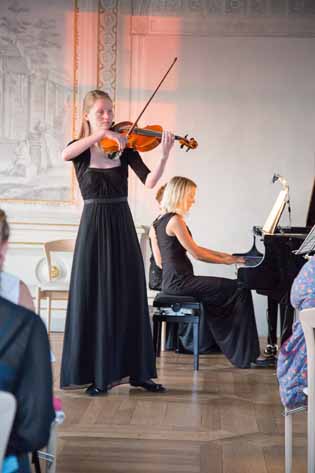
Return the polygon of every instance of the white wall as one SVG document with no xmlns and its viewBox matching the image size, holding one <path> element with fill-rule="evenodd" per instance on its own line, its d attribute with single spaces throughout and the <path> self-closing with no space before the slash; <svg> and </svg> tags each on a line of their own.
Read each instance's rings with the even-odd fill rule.
<svg viewBox="0 0 315 473">
<path fill-rule="evenodd" d="M 178 134 L 188 134 L 195 137 L 199 144 L 198 149 L 187 153 L 175 146 L 163 182 L 175 175 L 189 176 L 198 184 L 197 202 L 191 213 L 189 224 L 195 238 L 201 245 L 229 252 L 247 251 L 252 244 L 251 227 L 263 224 L 280 190 L 280 184 L 271 184 L 272 173 L 277 172 L 287 177 L 291 192 L 292 224 L 304 226 L 314 176 L 315 72 L 315 38 L 277 37 L 213 37 L 206 34 L 198 35 L 198 23 L 190 23 L 190 34 L 179 34 L 180 28 L 174 29 L 170 34 L 169 19 L 158 18 L 152 27 L 151 18 L 141 17 L 141 22 L 136 19 L 131 24 L 130 49 L 130 68 L 124 50 L 119 75 L 127 86 L 129 77 L 131 88 L 131 119 L 135 117 L 174 57 L 179 56 L 178 63 L 165 82 L 140 124 L 161 123 L 164 128 L 173 130 Z M 134 216 L 137 222 L 150 224 L 157 212 L 153 192 L 146 190 L 134 179 L 132 188 Z M 234 276 L 234 268 L 195 262 L 196 274 Z M 260 333 L 266 334 L 265 309 L 265 297 L 255 295 L 256 315 Z M 122 82 L 118 88 L 118 112 L 124 112 L 127 91 Z M 153 167 L 161 152 L 157 149 L 144 157 L 149 166 Z M 120 32 L 126 44 L 126 29 Z M 288 224 L 286 211 L 281 223 Z"/>
</svg>

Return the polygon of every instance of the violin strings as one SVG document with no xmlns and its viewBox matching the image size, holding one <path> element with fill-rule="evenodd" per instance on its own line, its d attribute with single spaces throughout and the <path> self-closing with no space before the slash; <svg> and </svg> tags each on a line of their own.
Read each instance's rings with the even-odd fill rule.
<svg viewBox="0 0 315 473">
<path fill-rule="evenodd" d="M 161 132 L 150 130 L 148 130 L 136 128 L 133 131 L 133 133 L 140 135 L 147 136 L 157 137 L 161 138 L 162 134 Z M 182 139 L 185 139 L 177 135 L 175 135 L 175 139 L 177 140 Z"/>
</svg>

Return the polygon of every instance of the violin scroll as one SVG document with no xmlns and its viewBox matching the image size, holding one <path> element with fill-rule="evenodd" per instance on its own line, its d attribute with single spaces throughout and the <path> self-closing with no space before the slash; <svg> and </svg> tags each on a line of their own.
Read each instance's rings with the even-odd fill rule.
<svg viewBox="0 0 315 473">
<path fill-rule="evenodd" d="M 187 152 L 191 149 L 196 149 L 198 146 L 198 142 L 193 138 L 187 139 L 187 135 L 188 136 L 186 133 L 185 137 L 176 137 L 178 140 L 180 144 L 180 148 L 182 149 L 182 148 L 186 147 L 186 152 Z"/>
</svg>

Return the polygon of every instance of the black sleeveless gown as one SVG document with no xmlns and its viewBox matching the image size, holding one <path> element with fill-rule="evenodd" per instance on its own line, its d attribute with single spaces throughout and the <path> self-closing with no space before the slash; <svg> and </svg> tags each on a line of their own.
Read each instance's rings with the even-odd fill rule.
<svg viewBox="0 0 315 473">
<path fill-rule="evenodd" d="M 82 215 L 74 253 L 65 331 L 61 371 L 61 387 L 78 386 L 93 383 L 98 387 L 104 389 L 121 382 L 128 382 L 130 377 L 142 381 L 157 377 L 148 308 L 145 276 L 142 255 L 130 210 L 127 202 L 128 186 L 128 169 L 130 165 L 144 184 L 149 171 L 136 151 L 125 149 L 120 158 L 121 166 L 108 169 L 90 168 L 90 149 L 73 159 L 76 174 L 85 204 Z"/>
<path fill-rule="evenodd" d="M 175 330 L 174 324 L 166 324 L 166 341 L 165 346 L 166 350 L 174 350 L 175 348 L 182 352 L 189 353 L 193 353 L 193 324 L 189 323 L 185 324 L 180 324 L 179 323 L 175 334 Z M 200 354 L 218 353 L 220 350 L 213 337 L 205 319 L 202 317 L 200 321 L 199 352 Z M 151 290 L 162 291 L 162 270 L 156 265 L 152 250 L 151 241 L 149 238 L 150 249 L 151 253 L 149 271 L 149 287 Z M 153 225 L 154 227 L 155 222 L 154 220 Z M 160 218 L 158 216 L 156 220 Z"/>
<path fill-rule="evenodd" d="M 155 229 L 162 259 L 163 273 L 162 288 L 163 292 L 174 295 L 184 295 L 197 297 L 203 302 L 206 321 L 202 321 L 203 331 L 207 328 L 222 352 L 234 365 L 240 368 L 249 368 L 251 363 L 255 361 L 260 353 L 259 343 L 251 292 L 243 288 L 239 288 L 236 280 L 218 277 L 200 276 L 194 276 L 192 264 L 187 255 L 186 251 L 175 237 L 167 236 L 166 227 L 169 221 L 175 214 L 167 213 L 153 223 Z"/>
</svg>

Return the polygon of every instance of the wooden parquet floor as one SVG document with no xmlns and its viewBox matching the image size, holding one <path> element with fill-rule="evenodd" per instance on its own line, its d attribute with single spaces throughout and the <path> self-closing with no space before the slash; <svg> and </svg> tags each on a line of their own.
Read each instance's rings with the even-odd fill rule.
<svg viewBox="0 0 315 473">
<path fill-rule="evenodd" d="M 62 398 L 66 418 L 64 423 L 59 427 L 57 473 L 224 473 L 284 473 L 284 421 L 274 369 L 263 370 L 259 369 L 244 370 L 236 369 L 221 355 L 201 355 L 199 372 L 194 374 L 192 356 L 165 352 L 158 362 L 159 379 L 169 390 L 163 394 L 152 394 L 125 385 L 114 388 L 105 397 L 89 398 L 82 390 L 64 391 L 59 390 L 59 377 L 62 334 L 51 334 L 51 341 L 57 360 L 54 366 L 55 394 Z M 306 473 L 306 413 L 294 415 L 294 473 Z"/>
</svg>

